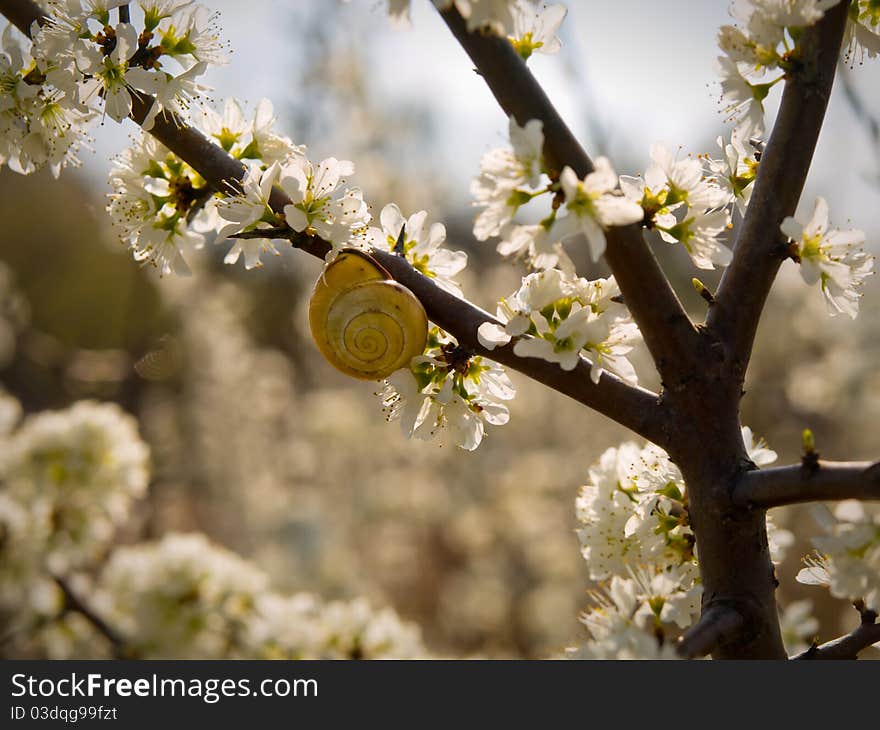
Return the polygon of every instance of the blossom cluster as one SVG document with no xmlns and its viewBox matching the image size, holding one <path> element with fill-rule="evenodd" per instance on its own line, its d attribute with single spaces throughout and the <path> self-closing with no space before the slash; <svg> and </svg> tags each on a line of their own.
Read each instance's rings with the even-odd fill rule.
<svg viewBox="0 0 880 730">
<path fill-rule="evenodd" d="M 687 489 L 681 473 L 661 448 L 651 444 L 642 448 L 631 442 L 605 451 L 589 471 L 588 483 L 581 488 L 576 501 L 578 536 L 591 579 L 601 583 L 593 595 L 593 604 L 581 617 L 590 634 L 589 642 L 568 652 L 574 658 L 675 658 L 670 640 L 699 616 L 701 591 L 694 538 L 688 510 Z M 745 426 L 741 431 L 748 456 L 758 467 L 774 462 L 777 456 Z M 791 543 L 792 535 L 768 523 L 773 561 L 782 561 L 782 548 Z"/>
<path fill-rule="evenodd" d="M 332 245 L 327 260 L 332 260 L 342 247 L 351 245 L 356 234 L 363 234 L 372 217 L 359 188 L 346 187 L 346 177 L 354 173 L 354 163 L 329 157 L 316 163 L 299 154 L 280 162 L 274 162 L 268 168 L 250 167 L 242 183 L 243 192 L 220 201 L 218 212 L 228 222 L 219 230 L 219 241 L 240 233 L 258 236 L 260 230 L 287 226 L 291 231 L 320 236 Z M 259 253 L 266 250 L 276 252 L 268 238 L 254 237 L 237 242 L 236 247 L 248 247 L 252 253 L 246 257 L 246 266 L 259 265 Z M 276 184 L 289 198 L 281 213 L 275 212 L 270 204 L 271 190 Z"/>
<path fill-rule="evenodd" d="M 234 191 L 216 191 L 189 165 L 148 134 L 142 134 L 113 161 L 109 177 L 112 190 L 107 208 L 120 239 L 130 247 L 135 259 L 153 264 L 164 274 L 184 275 L 190 272 L 185 254 L 204 245 L 207 235 L 219 228 L 225 214 L 232 217 L 242 205 L 235 206 L 219 197 Z M 304 149 L 276 131 L 272 104 L 266 98 L 259 102 L 251 118 L 247 119 L 238 100 L 228 99 L 221 114 L 206 106 L 199 115 L 201 126 L 208 139 L 255 172 L 245 182 L 245 190 L 270 165 L 304 157 Z M 260 264 L 260 252 L 266 249 L 266 241 L 239 238 L 226 256 L 227 263 L 235 263 L 243 253 L 247 269 Z M 239 227 L 232 223 L 220 229 L 221 241 L 225 231 L 233 232 Z M 274 222 L 274 215 L 261 209 L 260 214 Z M 248 227 L 255 228 L 261 222 L 252 220 Z"/>
<path fill-rule="evenodd" d="M 735 203 L 742 211 L 749 199 L 758 164 L 758 153 L 735 134 L 726 145 L 719 139 L 723 154 L 720 160 L 693 158 L 677 159 L 664 145 L 651 145 L 651 164 L 642 177 L 617 176 L 605 158 L 596 159 L 595 169 L 581 180 L 569 166 L 560 172 L 558 182 L 549 179 L 542 157 L 543 137 L 541 121 L 531 120 L 522 128 L 511 118 L 509 125 L 511 147 L 492 149 L 483 156 L 480 175 L 471 184 L 476 206 L 482 207 L 474 222 L 474 233 L 478 241 L 499 236 L 498 253 L 523 259 L 532 269 L 543 270 L 557 266 L 565 271 L 573 268 L 561 242 L 580 233 L 585 237 L 594 261 L 605 251 L 607 228 L 639 223 L 657 231 L 667 243 L 682 243 L 699 269 L 728 265 L 732 253 L 721 241 L 731 226 L 731 212 Z M 519 224 L 514 220 L 519 210 L 544 194 L 553 195 L 551 210 L 537 223 Z"/>
<path fill-rule="evenodd" d="M 119 122 L 135 109 L 149 130 L 161 111 L 186 119 L 192 103 L 199 100 L 210 90 L 198 81 L 211 65 L 226 63 L 229 49 L 220 38 L 216 14 L 190 0 L 140 0 L 138 20 L 132 23 L 128 1 L 112 0 L 85 3 L 80 0 L 50 0 L 45 22 L 32 28 L 33 42 L 27 52 L 10 25 L 4 33 L 0 69 L 4 98 L 0 112 L 0 159 L 18 172 L 29 173 L 47 164 L 56 176 L 64 165 L 77 163 L 76 150 L 86 142 L 86 124 L 101 113 Z M 129 13 L 124 21 L 120 7 L 126 6 Z"/>
<path fill-rule="evenodd" d="M 822 18 L 826 9 L 836 4 L 839 0 L 809 0 L 794 2 L 778 2 L 774 0 L 737 0 L 731 4 L 731 13 L 740 24 L 721 26 L 718 37 L 719 46 L 724 55 L 718 58 L 723 108 L 730 121 L 735 121 L 743 139 L 764 134 L 764 100 L 774 85 L 785 78 L 786 73 L 797 68 L 799 48 L 796 43 L 803 29 L 812 25 Z"/>
<path fill-rule="evenodd" d="M 620 176 L 620 185 L 626 197 L 638 204 L 643 211 L 646 226 L 657 231 L 662 239 L 670 243 L 681 242 L 697 268 L 712 269 L 716 266 L 727 266 L 732 258 L 731 251 L 719 240 L 731 226 L 731 205 L 736 199 L 734 184 L 737 179 L 742 179 L 743 197 L 751 187 L 743 176 L 739 161 L 743 159 L 748 171 L 747 152 L 735 136 L 728 145 L 723 145 L 724 156 L 721 161 L 709 160 L 710 168 L 718 169 L 718 179 L 712 174 L 707 175 L 701 160 L 690 157 L 678 160 L 664 145 L 652 144 L 650 152 L 652 163 L 641 177 Z"/>
<path fill-rule="evenodd" d="M 433 280 L 437 286 L 457 296 L 463 295 L 461 288 L 455 278 L 467 266 L 467 252 L 453 251 L 443 247 L 446 237 L 446 228 L 442 223 L 436 222 L 428 225 L 426 210 L 419 211 L 405 218 L 397 205 L 391 202 L 382 209 L 379 219 L 382 228 L 370 227 L 363 236 L 362 242 L 372 249 L 384 251 L 395 251 L 404 257 L 420 273 Z"/>
<path fill-rule="evenodd" d="M 734 0 L 730 10 L 738 24 L 721 26 L 718 36 L 719 46 L 724 55 L 718 58 L 723 108 L 730 121 L 735 121 L 742 139 L 764 134 L 764 101 L 773 86 L 799 68 L 799 40 L 803 30 L 819 21 L 828 9 L 838 4 L 839 0 L 800 0 L 796 1 L 760 0 Z M 848 57 L 863 56 L 875 57 L 880 51 L 880 10 L 874 0 L 856 0 L 850 4 L 843 46 Z"/>
<path fill-rule="evenodd" d="M 79 401 L 65 411 L 43 411 L 22 420 L 18 401 L 0 391 L 0 535 L 0 616 L 13 622 L 4 626 L 4 633 L 22 643 L 20 648 L 62 658 L 82 651 L 94 656 L 110 650 L 106 640 L 122 643 L 115 648 L 128 656 L 147 658 L 410 658 L 425 655 L 417 627 L 403 622 L 392 609 L 374 610 L 365 599 L 325 602 L 310 594 L 284 594 L 273 591 L 265 574 L 245 559 L 212 543 L 203 535 L 170 533 L 157 542 L 113 547 L 116 532 L 130 519 L 134 502 L 145 494 L 149 477 L 147 445 L 140 438 L 135 420 L 113 404 Z M 66 590 L 78 597 L 113 633 L 112 639 L 72 604 Z"/>
<path fill-rule="evenodd" d="M 0 165 L 4 164 L 17 173 L 28 174 L 47 165 L 56 178 L 64 166 L 80 164 L 76 152 L 87 143 L 86 125 L 94 114 L 62 90 L 41 80 L 41 73 L 13 27 L 8 25 L 2 35 L 2 52 L 0 58 Z"/>
<path fill-rule="evenodd" d="M 116 528 L 127 519 L 133 501 L 145 494 L 148 477 L 148 449 L 138 434 L 136 422 L 115 405 L 81 401 L 64 411 L 45 411 L 28 417 L 4 440 L 1 470 L 7 498 L 25 512 L 32 538 L 36 533 L 44 537 L 42 549 L 44 565 L 54 570 L 66 570 L 93 558 L 108 545 Z"/>
<path fill-rule="evenodd" d="M 509 297 L 499 301 L 497 315 L 501 324 L 486 322 L 477 330 L 480 343 L 489 350 L 506 345 L 515 337 L 514 353 L 522 357 L 536 357 L 559 364 L 563 370 L 574 370 L 584 353 L 592 359 L 591 378 L 596 383 L 605 370 L 631 383 L 637 383 L 637 375 L 627 356 L 640 335 L 637 327 L 621 302 L 619 289 L 613 277 L 591 281 L 557 269 L 549 269 L 524 276 L 521 287 Z"/>
<path fill-rule="evenodd" d="M 817 554 L 805 558 L 806 566 L 798 573 L 797 580 L 803 584 L 827 586 L 834 597 L 852 601 L 863 600 L 866 609 L 880 613 L 880 512 L 853 499 L 838 503 L 833 513 L 823 506 L 817 505 L 812 512 L 825 534 L 812 539 Z"/>
<path fill-rule="evenodd" d="M 118 548 L 100 574 L 93 589 L 93 608 L 124 637 L 127 652 L 142 658 L 327 658 L 413 658 L 425 654 L 417 628 L 403 623 L 392 609 L 376 611 L 363 599 L 325 603 L 311 594 L 282 594 L 271 590 L 267 576 L 250 562 L 196 534 L 170 533 L 155 542 Z"/>
<path fill-rule="evenodd" d="M 562 240 L 581 233 L 586 237 L 593 260 L 597 261 L 604 251 L 606 244 L 605 231 L 612 226 L 628 225 L 642 220 L 643 214 L 639 205 L 616 191 L 618 180 L 608 160 L 603 157 L 596 160 L 594 170 L 581 178 L 567 165 L 553 182 L 543 160 L 543 124 L 538 120 L 529 120 L 522 128 L 512 116 L 509 121 L 510 148 L 493 148 L 482 157 L 480 175 L 472 181 L 471 189 L 475 206 L 483 208 L 475 219 L 474 234 L 479 241 L 498 236 L 502 239 L 497 248 L 500 254 L 523 258 L 530 267 L 540 270 L 556 266 L 571 268 L 570 261 L 561 245 Z M 521 225 L 514 222 L 514 218 L 522 207 L 547 194 L 554 197 L 550 212 L 536 224 Z"/>
<path fill-rule="evenodd" d="M 753 178 L 752 160 L 743 156 L 747 141 L 764 133 L 764 101 L 773 86 L 800 70 L 800 40 L 803 30 L 819 21 L 838 0 L 805 0 L 797 2 L 778 2 L 774 0 L 735 0 L 730 9 L 738 24 L 721 26 L 718 39 L 723 55 L 718 59 L 724 110 L 735 124 L 729 145 L 725 145 L 723 160 L 709 163 L 719 181 L 733 193 L 742 213 L 748 201 L 751 187 L 746 188 L 740 184 Z M 845 313 L 852 317 L 857 315 L 860 286 L 873 267 L 872 259 L 863 250 L 864 234 L 856 230 L 844 231 L 828 230 L 828 209 L 824 199 L 818 198 L 810 221 L 802 223 L 790 217 L 782 223 L 782 232 L 792 240 L 791 258 L 801 264 L 801 274 L 808 284 L 820 283 L 831 314 Z M 876 56 L 880 50 L 880 10 L 875 2 L 858 0 L 850 3 L 843 45 L 847 57 Z"/>
<path fill-rule="evenodd" d="M 509 421 L 509 411 L 504 402 L 514 398 L 515 390 L 502 366 L 474 354 L 459 345 L 446 333 L 435 327 L 430 330 L 424 356 L 413 358 L 409 368 L 404 368 L 389 376 L 381 393 L 383 409 L 389 421 L 399 420 L 404 436 L 425 439 L 438 438 L 441 443 L 452 443 L 468 451 L 476 449 L 484 438 L 485 424 L 502 425 Z"/>
<path fill-rule="evenodd" d="M 135 420 L 114 405 L 82 401 L 65 410 L 40 412 L 20 422 L 21 408 L 15 399 L 0 393 L 0 479 L 4 487 L 0 495 L 0 557 L 0 608 L 14 608 L 19 625 L 55 614 L 61 605 L 61 593 L 50 576 L 80 569 L 102 555 L 109 548 L 118 527 L 128 519 L 133 503 L 147 490 L 149 450 L 139 436 Z"/>
</svg>

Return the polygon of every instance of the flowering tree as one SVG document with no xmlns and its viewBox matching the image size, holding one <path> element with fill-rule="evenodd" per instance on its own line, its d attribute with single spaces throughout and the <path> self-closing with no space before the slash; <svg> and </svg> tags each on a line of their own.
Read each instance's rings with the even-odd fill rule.
<svg viewBox="0 0 880 730">
<path fill-rule="evenodd" d="M 434 4 L 510 120 L 510 146 L 487 153 L 471 189 L 480 211 L 473 228 L 477 240 L 499 239 L 498 253 L 523 260 L 530 271 L 493 317 L 466 301 L 455 277 L 466 267 L 466 254 L 444 248 L 445 228 L 422 211 L 406 216 L 394 202 L 383 206 L 376 222 L 360 190 L 347 184 L 356 167 L 344 159 L 310 160 L 307 150 L 276 130 L 271 104 L 263 100 L 250 120 L 233 99 L 220 112 L 200 104 L 207 65 L 226 62 L 227 50 L 209 12 L 185 0 L 59 0 L 42 7 L 28 0 L 0 0 L 0 10 L 13 23 L 3 34 L 0 160 L 22 174 L 48 165 L 55 174 L 74 162 L 89 122 L 103 114 L 119 122 L 128 116 L 145 130 L 111 167 L 110 220 L 137 260 L 155 264 L 163 274 L 188 274 L 187 257 L 210 240 L 229 246 L 225 261 L 251 268 L 286 244 L 327 262 L 312 301 L 311 332 L 331 363 L 358 378 L 383 380 L 382 406 L 410 437 L 441 439 L 469 450 L 479 447 L 486 425 L 504 425 L 514 389 L 502 366 L 518 371 L 629 428 L 650 443 L 609 449 L 592 468 L 577 503 L 581 544 L 591 577 L 604 585 L 583 617 L 591 637 L 573 657 L 785 658 L 776 598 L 773 552 L 783 540 L 767 521 L 767 508 L 799 502 L 841 501 L 799 577 L 857 605 L 862 622 L 848 637 L 806 650 L 804 658 L 851 657 L 880 639 L 880 518 L 860 502 L 880 498 L 880 465 L 822 461 L 806 431 L 802 463 L 764 469 L 776 456 L 740 422 L 739 409 L 756 330 L 775 275 L 786 260 L 798 265 L 806 284 L 818 284 L 831 315 L 857 316 L 861 284 L 873 268 L 860 231 L 832 229 L 827 204 L 819 197 L 808 220 L 794 219 L 841 53 L 860 60 L 880 53 L 880 5 L 874 0 L 744 0 L 733 3 L 737 23 L 719 31 L 722 99 L 733 128 L 719 143 L 719 156 L 678 156 L 655 144 L 648 169 L 640 176 L 617 176 L 608 159 L 588 157 L 526 66 L 531 54 L 556 52 L 564 6 L 538 7 L 527 0 L 448 0 Z M 244 635 L 239 653 L 246 653 L 319 610 L 294 599 L 257 600 L 264 579 L 223 553 L 211 553 L 216 569 L 211 594 L 231 624 L 204 639 Z M 118 553 L 105 570 L 109 597 L 101 615 L 117 616 L 131 644 L 141 635 L 141 653 L 160 632 L 136 617 L 172 562 L 186 578 L 204 547 L 178 536 L 175 542 Z M 643 235 L 653 229 L 666 243 L 683 245 L 697 269 L 727 268 L 716 293 L 693 279 L 709 310 L 703 323 L 689 318 Z M 16 436 L 22 458 L 4 465 L 4 479 L 22 486 L 7 515 L 28 505 L 35 425 L 24 425 Z M 579 277 L 565 247 L 583 239 L 594 262 L 603 256 L 614 276 L 595 280 Z M 646 344 L 662 382 L 659 394 L 642 388 L 628 355 L 639 338 Z M 764 143 L 764 99 L 780 81 L 785 86 L 775 125 Z M 133 494 L 143 489 L 136 449 L 126 452 L 135 464 L 122 480 Z M 391 1 L 392 22 L 408 26 L 409 3 Z M 239 632 L 230 627 L 253 609 L 264 621 Z M 403 629 L 393 631 L 390 653 L 404 653 Z M 538 224 L 521 222 L 524 207 L 542 210 Z M 740 219 L 735 242 L 727 240 L 734 218 Z M 60 587 L 76 602 L 75 590 L 61 580 Z M 314 647 L 286 654 L 320 655 Z"/>
</svg>

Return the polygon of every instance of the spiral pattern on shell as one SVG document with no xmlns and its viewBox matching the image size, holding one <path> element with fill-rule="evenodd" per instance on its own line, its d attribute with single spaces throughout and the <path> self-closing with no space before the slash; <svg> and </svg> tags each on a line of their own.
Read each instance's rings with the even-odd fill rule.
<svg viewBox="0 0 880 730">
<path fill-rule="evenodd" d="M 309 315 L 312 334 L 319 349 L 328 361 L 342 372 L 359 379 L 380 380 L 410 363 L 412 358 L 424 352 L 428 328 L 427 316 L 419 300 L 405 287 L 389 278 L 387 272 L 366 253 L 348 249 L 328 265 L 316 284 L 310 303 Z"/>
</svg>

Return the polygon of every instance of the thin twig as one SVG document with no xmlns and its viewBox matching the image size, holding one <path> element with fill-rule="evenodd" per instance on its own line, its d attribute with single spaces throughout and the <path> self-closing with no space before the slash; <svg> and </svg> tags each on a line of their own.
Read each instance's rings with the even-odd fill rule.
<svg viewBox="0 0 880 730">
<path fill-rule="evenodd" d="M 818 460 L 812 468 L 799 464 L 749 471 L 743 474 L 734 488 L 733 499 L 736 504 L 767 508 L 796 503 L 818 501 L 832 501 L 848 499 L 880 500 L 880 462 L 837 462 Z"/>
<path fill-rule="evenodd" d="M 108 640 L 115 658 L 125 658 L 128 654 L 126 650 L 126 643 L 120 634 L 114 629 L 77 595 L 66 579 L 57 575 L 52 575 L 53 579 L 63 593 L 65 600 L 65 608 L 79 613 L 102 635 Z"/>
<path fill-rule="evenodd" d="M 849 634 L 821 645 L 815 645 L 793 658 L 799 660 L 853 660 L 858 658 L 858 654 L 863 650 L 880 641 L 880 623 L 876 623 L 877 614 L 872 611 L 859 610 L 862 618 L 860 625 Z"/>
<path fill-rule="evenodd" d="M 289 239 L 297 233 L 287 226 L 279 226 L 270 228 L 256 229 L 249 231 L 242 231 L 228 236 L 232 239 Z"/>
</svg>

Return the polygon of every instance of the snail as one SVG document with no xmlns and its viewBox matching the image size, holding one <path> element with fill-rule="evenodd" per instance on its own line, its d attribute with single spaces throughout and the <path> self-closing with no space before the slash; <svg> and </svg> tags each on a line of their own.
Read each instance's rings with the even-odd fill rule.
<svg viewBox="0 0 880 730">
<path fill-rule="evenodd" d="M 310 301 L 309 318 L 312 335 L 320 351 L 333 366 L 350 376 L 365 380 L 382 380 L 398 369 L 407 366 L 413 357 L 423 354 L 427 340 L 428 320 L 423 306 L 411 291 L 392 279 L 389 273 L 369 254 L 355 249 L 345 249 L 329 264 L 317 281 Z"/>
</svg>

